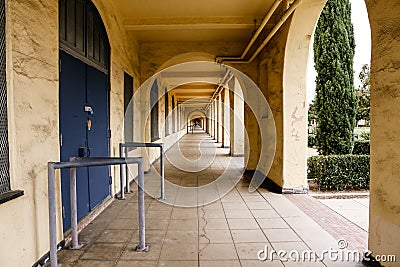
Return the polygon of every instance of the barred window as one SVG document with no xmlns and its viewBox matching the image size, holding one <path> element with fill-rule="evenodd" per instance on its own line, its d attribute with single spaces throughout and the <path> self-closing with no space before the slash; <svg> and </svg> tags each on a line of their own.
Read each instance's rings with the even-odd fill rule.
<svg viewBox="0 0 400 267">
<path fill-rule="evenodd" d="M 1 30 L 0 39 L 0 194 L 10 191 L 9 161 L 8 140 L 8 131 L 7 108 L 7 98 L 6 75 L 6 69 L 5 46 L 5 0 L 0 0 L 0 32 Z"/>
<path fill-rule="evenodd" d="M 12 191 L 10 186 L 9 157 L 8 129 L 7 106 L 7 97 L 6 74 L 6 42 L 5 35 L 6 37 L 5 22 L 5 0 L 0 0 L 0 204 L 17 197 L 23 195 L 23 191 Z"/>
</svg>

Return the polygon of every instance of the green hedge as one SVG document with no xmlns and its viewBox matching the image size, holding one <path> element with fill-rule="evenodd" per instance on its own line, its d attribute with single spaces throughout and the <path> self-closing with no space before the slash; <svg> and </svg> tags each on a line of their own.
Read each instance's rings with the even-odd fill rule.
<svg viewBox="0 0 400 267">
<path fill-rule="evenodd" d="M 316 138 L 315 134 L 308 134 L 308 147 L 311 147 L 316 146 Z"/>
<path fill-rule="evenodd" d="M 358 155 L 369 155 L 370 153 L 370 141 L 368 140 L 356 140 L 354 144 L 353 154 Z"/>
<path fill-rule="evenodd" d="M 308 158 L 308 179 L 313 179 L 321 190 L 339 190 L 362 189 L 369 189 L 370 173 L 370 155 L 350 155 L 313 156 Z"/>
</svg>

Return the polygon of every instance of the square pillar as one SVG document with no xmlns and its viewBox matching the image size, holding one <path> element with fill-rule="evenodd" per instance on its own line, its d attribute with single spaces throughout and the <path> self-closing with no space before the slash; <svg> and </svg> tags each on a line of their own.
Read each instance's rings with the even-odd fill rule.
<svg viewBox="0 0 400 267">
<path fill-rule="evenodd" d="M 220 93 L 217 98 L 216 105 L 217 103 L 217 141 L 218 143 L 222 143 L 223 135 L 223 123 L 222 121 L 223 117 L 222 98 Z M 222 145 L 223 147 L 223 144 Z"/>
<path fill-rule="evenodd" d="M 239 83 L 235 77 L 233 85 L 229 94 L 230 104 L 230 152 L 231 156 L 244 156 L 244 103 L 242 95 L 243 95 L 242 90 Z"/>
<path fill-rule="evenodd" d="M 225 88 L 224 88 L 221 94 L 222 106 L 222 147 L 224 148 L 230 147 L 230 108 L 229 93 L 229 89 Z"/>
</svg>

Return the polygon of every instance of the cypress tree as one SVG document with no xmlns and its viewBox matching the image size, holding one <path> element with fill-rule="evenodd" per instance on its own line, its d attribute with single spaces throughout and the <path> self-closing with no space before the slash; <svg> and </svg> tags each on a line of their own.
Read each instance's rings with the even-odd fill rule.
<svg viewBox="0 0 400 267">
<path fill-rule="evenodd" d="M 335 154 L 348 154 L 352 152 L 354 141 L 354 129 L 356 120 L 357 106 L 357 100 L 354 88 L 353 71 L 353 62 L 355 45 L 353 27 L 351 20 L 351 8 L 349 0 L 328 0 L 326 5 L 322 11 L 315 31 L 314 44 L 314 61 L 317 74 L 316 85 L 316 100 L 315 104 L 318 118 L 317 123 L 316 136 L 319 153 L 324 155 Z"/>
</svg>

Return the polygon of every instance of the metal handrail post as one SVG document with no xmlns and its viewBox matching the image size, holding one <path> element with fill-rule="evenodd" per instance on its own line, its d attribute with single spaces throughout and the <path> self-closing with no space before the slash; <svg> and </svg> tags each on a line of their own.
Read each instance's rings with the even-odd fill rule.
<svg viewBox="0 0 400 267">
<path fill-rule="evenodd" d="M 71 232 L 72 240 L 71 249 L 80 249 L 81 247 L 78 242 L 78 228 L 77 223 L 78 219 L 77 210 L 77 202 L 76 181 L 76 168 L 70 168 L 70 194 L 71 220 Z"/>
<path fill-rule="evenodd" d="M 131 193 L 130 188 L 129 175 L 129 171 L 128 166 L 129 165 L 125 164 L 125 185 L 126 183 L 125 191 L 126 189 L 125 193 L 129 194 Z M 128 157 L 128 150 L 126 146 L 124 149 L 125 153 L 125 157 Z"/>
<path fill-rule="evenodd" d="M 161 193 L 160 199 L 164 200 L 165 198 L 165 182 L 164 177 L 165 169 L 164 171 L 165 166 L 164 161 L 164 148 L 163 144 L 161 144 L 160 149 L 160 164 L 161 180 Z"/>
<path fill-rule="evenodd" d="M 51 267 L 57 267 L 57 241 L 56 208 L 56 203 L 55 180 L 55 163 L 49 161 L 48 166 L 48 190 L 49 212 L 49 228 L 50 250 L 50 259 Z"/>
<path fill-rule="evenodd" d="M 145 215 L 144 194 L 144 175 L 143 160 L 141 160 L 138 164 L 138 198 L 139 220 L 139 244 L 136 248 L 136 251 L 146 251 L 148 250 L 148 246 L 146 246 L 145 239 Z"/>
<path fill-rule="evenodd" d="M 160 199 L 165 199 L 165 166 L 164 147 L 162 143 L 150 143 L 132 142 L 129 142 L 125 143 L 120 143 L 120 147 L 123 147 L 124 149 L 120 149 L 120 157 L 127 157 L 128 153 L 128 148 L 150 147 L 159 147 L 160 149 L 160 172 L 161 176 L 160 181 L 160 185 L 161 191 L 159 200 Z M 126 189 L 125 193 L 126 193 L 130 192 L 129 183 L 129 171 L 127 165 L 126 167 L 125 175 L 126 181 Z M 122 176 L 122 172 L 120 172 L 121 177 Z"/>
<path fill-rule="evenodd" d="M 56 208 L 55 169 L 70 168 L 71 194 L 71 201 L 76 199 L 76 167 L 82 167 L 105 166 L 111 165 L 138 164 L 138 174 L 140 182 L 138 191 L 139 221 L 139 240 L 138 251 L 146 251 L 149 249 L 145 244 L 145 225 L 144 202 L 144 181 L 143 158 L 118 158 L 81 158 L 80 160 L 75 157 L 73 161 L 67 162 L 48 162 L 48 190 L 49 212 L 49 231 L 50 253 L 50 267 L 57 267 L 57 231 Z M 71 211 L 71 222 L 73 243 L 72 248 L 79 248 L 77 226 L 76 200 L 75 203 L 71 203 L 71 209 L 75 210 L 75 212 Z"/>
<path fill-rule="evenodd" d="M 120 194 L 120 199 L 125 199 L 124 189 L 125 185 L 124 187 L 123 171 L 123 167 L 124 166 L 120 165 L 120 189 L 121 187 Z M 119 145 L 119 156 L 122 157 L 123 152 L 123 148 L 121 142 Z"/>
</svg>

